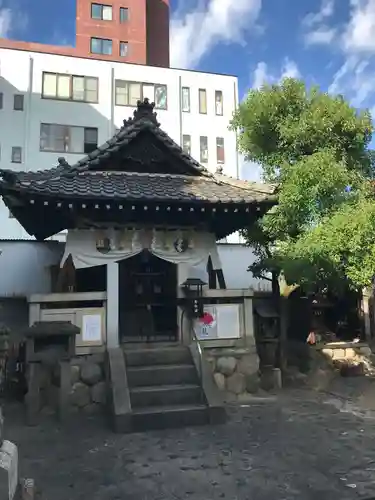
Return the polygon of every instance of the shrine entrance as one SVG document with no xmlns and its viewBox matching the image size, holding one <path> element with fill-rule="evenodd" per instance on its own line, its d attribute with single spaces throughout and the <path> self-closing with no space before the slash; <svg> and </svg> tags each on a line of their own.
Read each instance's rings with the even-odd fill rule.
<svg viewBox="0 0 375 500">
<path fill-rule="evenodd" d="M 176 341 L 178 333 L 177 306 L 177 265 L 154 256 L 147 249 L 137 255 L 119 262 L 119 328 L 120 342 L 139 342 Z"/>
</svg>

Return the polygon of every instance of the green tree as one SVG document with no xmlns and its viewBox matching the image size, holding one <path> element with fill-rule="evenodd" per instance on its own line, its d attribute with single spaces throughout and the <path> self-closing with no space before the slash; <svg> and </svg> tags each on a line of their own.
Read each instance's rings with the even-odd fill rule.
<svg viewBox="0 0 375 500">
<path fill-rule="evenodd" d="M 309 90 L 303 82 L 293 79 L 285 79 L 280 85 L 264 86 L 258 90 L 251 90 L 234 115 L 231 126 L 238 133 L 240 150 L 248 160 L 261 164 L 265 181 L 278 184 L 279 204 L 272 209 L 254 226 L 243 232 L 248 242 L 253 247 L 258 258 L 251 270 L 258 276 L 264 276 L 265 272 L 272 272 L 274 290 L 278 289 L 278 278 L 282 272 L 288 282 L 303 284 L 316 289 L 328 285 L 338 287 L 344 284 L 356 287 L 362 287 L 369 283 L 375 273 L 375 225 L 375 209 L 369 180 L 373 177 L 374 155 L 369 149 L 372 134 L 372 123 L 370 114 L 366 111 L 359 111 L 352 107 L 340 96 L 332 96 L 314 87 Z M 351 244 L 349 234 L 355 235 L 355 243 Z"/>
</svg>

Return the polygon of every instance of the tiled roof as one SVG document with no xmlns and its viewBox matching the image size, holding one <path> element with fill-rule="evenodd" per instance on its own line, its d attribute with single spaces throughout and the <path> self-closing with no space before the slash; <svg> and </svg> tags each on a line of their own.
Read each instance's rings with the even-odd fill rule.
<svg viewBox="0 0 375 500">
<path fill-rule="evenodd" d="M 195 176 L 164 174 L 149 174 L 143 173 L 87 171 L 73 175 L 58 175 L 51 178 L 43 179 L 35 173 L 24 174 L 17 184 L 19 191 L 26 190 L 30 193 L 47 195 L 87 199 L 93 198 L 138 201 L 143 200 L 168 201 L 221 203 L 246 203 L 268 201 L 274 190 L 270 186 L 250 182 L 238 181 L 222 176 Z"/>
<path fill-rule="evenodd" d="M 151 200 L 160 201 L 244 203 L 271 201 L 276 190 L 275 186 L 235 180 L 225 176 L 211 173 L 185 152 L 162 130 L 156 120 L 156 115 L 153 111 L 153 106 L 147 99 L 143 102 L 139 102 L 133 118 L 124 121 L 124 125 L 117 134 L 94 151 L 80 160 L 73 166 L 69 165 L 64 158 L 60 158 L 58 166 L 48 170 L 29 172 L 0 171 L 0 194 L 9 189 L 41 195 L 60 197 L 67 197 L 133 200 Z M 176 173 L 148 173 L 111 170 L 111 159 L 121 150 L 126 158 L 127 147 L 140 133 L 145 131 L 153 134 L 157 144 L 161 144 L 171 158 L 171 165 L 182 165 L 183 172 L 176 167 Z M 145 140 L 145 148 L 149 144 Z M 133 161 L 139 159 L 131 157 Z"/>
</svg>

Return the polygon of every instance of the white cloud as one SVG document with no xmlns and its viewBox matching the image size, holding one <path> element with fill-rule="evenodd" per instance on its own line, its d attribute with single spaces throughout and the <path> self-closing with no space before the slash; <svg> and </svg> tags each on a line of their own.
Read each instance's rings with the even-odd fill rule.
<svg viewBox="0 0 375 500">
<path fill-rule="evenodd" d="M 303 19 L 302 23 L 307 27 L 315 27 L 325 21 L 333 15 L 334 11 L 334 0 L 322 0 L 320 11 L 316 13 L 310 13 Z"/>
<path fill-rule="evenodd" d="M 253 79 L 252 88 L 256 89 L 267 83 L 270 84 L 276 83 L 281 81 L 285 78 L 298 78 L 301 76 L 297 64 L 293 61 L 288 58 L 285 58 L 279 74 L 275 74 L 269 71 L 268 65 L 263 61 L 259 62 L 254 72 Z"/>
<path fill-rule="evenodd" d="M 331 18 L 334 12 L 334 0 L 322 0 L 321 7 L 317 13 L 310 13 L 303 19 L 302 24 L 304 31 L 304 40 L 307 45 L 326 45 L 332 43 L 336 35 L 336 29 L 327 25 L 327 21 Z"/>
<path fill-rule="evenodd" d="M 351 10 L 350 20 L 342 36 L 342 46 L 346 52 L 355 53 L 375 53 L 375 0 L 350 0 Z"/>
<path fill-rule="evenodd" d="M 356 107 L 360 107 L 364 105 L 369 97 L 372 95 L 375 84 L 375 73 L 374 68 L 370 61 L 353 55 L 348 57 L 344 63 L 335 74 L 332 82 L 328 90 L 330 93 L 337 94 L 342 94 L 349 97 L 352 105 Z"/>
<path fill-rule="evenodd" d="M 340 47 L 345 58 L 343 63 L 334 75 L 333 80 L 329 88 L 329 92 L 344 94 L 350 101 L 353 106 L 358 107 L 369 107 L 373 106 L 373 101 L 372 97 L 375 84 L 375 68 L 372 56 L 375 55 L 375 0 L 350 0 L 350 16 L 349 21 L 342 31 L 340 41 Z"/>
<path fill-rule="evenodd" d="M 214 46 L 219 43 L 244 43 L 244 34 L 253 27 L 260 13 L 262 0 L 208 0 L 208 6 L 201 2 L 194 8 L 186 11 L 179 9 L 171 20 L 171 63 L 172 67 L 195 68 L 204 56 L 210 53 Z"/>
<path fill-rule="evenodd" d="M 28 18 L 27 14 L 19 9 L 17 0 L 11 0 L 11 3 L 4 3 L 3 0 L 0 0 L 0 38 L 7 38 L 11 36 L 15 33 L 24 31 L 28 24 Z M 7 7 L 11 4 L 12 8 Z"/>
<path fill-rule="evenodd" d="M 336 29 L 323 26 L 316 29 L 305 34 L 305 41 L 307 45 L 327 45 L 333 42 L 336 35 Z"/>
<path fill-rule="evenodd" d="M 0 0 L 0 37 L 2 38 L 6 38 L 10 35 L 12 24 L 12 13 L 10 9 L 8 8 L 2 7 L 2 3 Z"/>
</svg>

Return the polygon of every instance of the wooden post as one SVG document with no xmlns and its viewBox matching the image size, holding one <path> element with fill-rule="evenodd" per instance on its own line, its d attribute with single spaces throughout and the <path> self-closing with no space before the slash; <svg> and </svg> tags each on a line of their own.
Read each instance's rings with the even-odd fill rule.
<svg viewBox="0 0 375 500">
<path fill-rule="evenodd" d="M 287 342 L 289 319 L 289 315 L 288 298 L 281 295 L 279 303 L 280 305 L 279 311 L 280 315 L 280 368 L 283 376 L 285 374 L 287 367 L 287 351 L 286 353 L 287 346 Z"/>
<path fill-rule="evenodd" d="M 58 413 L 58 417 L 62 422 L 66 417 L 69 410 L 69 395 L 71 387 L 71 375 L 70 360 L 63 360 L 65 361 L 60 361 L 59 366 L 60 387 L 59 390 Z"/>
<path fill-rule="evenodd" d="M 29 377 L 28 392 L 25 398 L 26 405 L 27 421 L 28 425 L 37 425 L 41 405 L 40 398 L 40 371 L 41 367 L 40 363 L 33 363 L 33 362 L 29 364 Z"/>
</svg>

